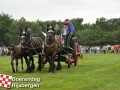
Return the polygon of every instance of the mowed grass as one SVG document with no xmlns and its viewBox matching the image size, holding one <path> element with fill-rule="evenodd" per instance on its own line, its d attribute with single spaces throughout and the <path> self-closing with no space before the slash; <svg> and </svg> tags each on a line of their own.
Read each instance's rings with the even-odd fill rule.
<svg viewBox="0 0 120 90">
<path fill-rule="evenodd" d="M 25 71 L 21 71 L 21 65 L 19 61 L 19 72 L 17 73 L 12 73 L 12 71 L 10 63 L 10 57 L 8 56 L 1 56 L 0 59 L 0 73 L 14 76 L 19 78 L 22 77 L 28 78 L 33 77 L 37 77 L 41 79 L 40 83 L 39 81 L 40 87 L 38 88 L 33 88 L 32 90 L 120 90 L 120 55 L 118 54 L 84 54 L 83 59 L 80 59 L 77 66 L 72 65 L 72 66 L 69 70 L 67 67 L 67 63 L 66 65 L 63 61 L 62 65 L 62 69 L 61 71 L 57 71 L 54 73 L 48 73 L 48 69 L 49 65 L 47 63 L 44 69 L 40 72 L 36 70 L 34 72 L 30 73 L 25 73 Z M 26 89 L 31 90 L 30 88 L 19 88 L 19 90 L 26 90 Z M 18 90 L 17 88 L 11 88 L 11 90 Z M 6 90 L 5 88 L 1 88 L 0 86 L 0 90 Z M 24 68 L 26 68 L 26 64 L 24 62 Z M 36 68 L 37 66 L 37 60 L 35 60 L 36 62 Z"/>
</svg>

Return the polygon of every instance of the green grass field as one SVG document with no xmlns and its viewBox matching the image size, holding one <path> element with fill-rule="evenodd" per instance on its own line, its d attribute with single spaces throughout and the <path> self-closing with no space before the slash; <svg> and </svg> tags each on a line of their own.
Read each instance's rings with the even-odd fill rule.
<svg viewBox="0 0 120 90">
<path fill-rule="evenodd" d="M 36 70 L 34 72 L 30 73 L 25 73 L 25 71 L 21 71 L 21 65 L 19 61 L 19 72 L 17 73 L 12 73 L 12 71 L 10 63 L 10 57 L 8 56 L 1 56 L 0 59 L 0 73 L 3 74 L 11 75 L 18 78 L 22 77 L 23 78 L 37 77 L 41 79 L 40 83 L 39 81 L 40 87 L 38 88 L 33 88 L 32 90 L 120 90 L 120 55 L 118 54 L 84 54 L 84 55 L 83 59 L 80 59 L 78 64 L 77 66 L 71 65 L 73 66 L 69 69 L 68 69 L 66 64 L 64 63 L 62 63 L 62 67 L 63 66 L 61 71 L 56 71 L 53 75 L 52 73 L 48 73 L 48 64 L 46 65 L 44 69 L 40 72 Z M 15 88 L 11 88 L 11 90 L 31 90 L 30 88 L 18 88 L 20 89 Z M 0 90 L 6 90 L 5 88 L 1 88 L 0 86 Z M 25 68 L 24 69 L 26 68 L 25 62 L 24 64 Z M 27 82 L 22 82 L 25 83 Z M 35 61 L 37 62 L 37 60 Z M 37 67 L 37 63 L 36 64 Z"/>
</svg>

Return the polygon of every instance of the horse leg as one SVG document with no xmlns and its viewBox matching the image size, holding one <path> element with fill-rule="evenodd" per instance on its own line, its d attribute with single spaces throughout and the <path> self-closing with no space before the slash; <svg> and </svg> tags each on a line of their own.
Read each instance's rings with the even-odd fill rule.
<svg viewBox="0 0 120 90">
<path fill-rule="evenodd" d="M 41 71 L 42 67 L 41 56 L 41 54 L 37 55 L 39 56 L 38 59 L 38 65 L 37 70 Z"/>
<path fill-rule="evenodd" d="M 24 57 L 27 67 L 26 72 L 28 72 L 28 59 L 26 55 L 24 55 Z"/>
<path fill-rule="evenodd" d="M 50 59 L 51 59 L 47 54 L 46 56 L 46 61 L 50 62 L 49 63 L 49 68 L 48 72 L 52 71 L 51 70 L 51 64 Z"/>
<path fill-rule="evenodd" d="M 31 63 L 31 55 L 29 55 L 29 58 L 27 62 L 27 67 L 26 72 L 29 73 L 31 72 L 30 61 Z"/>
<path fill-rule="evenodd" d="M 55 71 L 55 69 L 54 58 L 55 57 L 51 56 L 51 63 L 50 61 L 51 65 L 50 72 L 54 73 Z"/>
<path fill-rule="evenodd" d="M 12 58 L 11 60 L 11 64 L 13 73 L 15 73 L 14 64 Z"/>
<path fill-rule="evenodd" d="M 61 70 L 62 68 L 60 61 L 61 61 L 61 53 L 59 53 L 58 56 L 58 63 L 56 69 L 57 70 Z"/>
<path fill-rule="evenodd" d="M 21 64 L 22 72 L 24 68 L 23 67 L 23 56 L 21 59 Z"/>
<path fill-rule="evenodd" d="M 16 72 L 18 72 L 18 59 L 16 59 Z"/>
<path fill-rule="evenodd" d="M 28 60 L 28 65 L 27 72 L 30 73 L 31 72 L 30 61 L 31 61 L 30 58 L 30 56 Z"/>
<path fill-rule="evenodd" d="M 30 57 L 32 62 L 31 67 L 32 72 L 35 68 L 34 59 L 32 54 L 31 57 Z"/>
<path fill-rule="evenodd" d="M 28 67 L 27 71 L 28 73 L 32 72 L 31 66 L 34 67 L 31 65 L 30 67 L 31 61 L 31 59 L 33 63 L 32 57 L 34 56 L 31 54 L 29 56 L 28 63 Z"/>
<path fill-rule="evenodd" d="M 51 72 L 51 57 L 48 55 L 46 55 L 46 61 L 50 62 L 49 63 L 49 68 L 48 72 Z"/>
</svg>

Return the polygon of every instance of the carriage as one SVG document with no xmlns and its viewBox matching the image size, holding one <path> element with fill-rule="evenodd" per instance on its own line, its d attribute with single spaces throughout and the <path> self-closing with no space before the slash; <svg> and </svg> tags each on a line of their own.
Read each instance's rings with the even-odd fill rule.
<svg viewBox="0 0 120 90">
<path fill-rule="evenodd" d="M 78 61 L 78 57 L 80 56 L 79 50 L 80 52 L 79 47 L 79 45 L 76 39 L 78 38 L 76 37 L 74 37 L 70 39 L 72 40 L 71 43 L 72 41 L 72 45 L 67 45 L 65 44 L 62 49 L 61 52 L 61 61 L 62 61 L 68 64 L 68 68 L 70 68 L 73 62 L 76 67 Z"/>
<path fill-rule="evenodd" d="M 74 62 L 75 67 L 77 65 L 80 54 L 80 49 L 79 44 L 77 40 L 77 37 L 71 37 L 70 41 L 71 43 L 72 44 L 68 44 L 64 43 L 62 46 L 60 58 L 60 62 L 65 62 L 68 66 L 69 69 Z M 42 54 L 42 63 L 45 64 L 46 63 L 45 56 L 46 55 Z M 58 59 L 58 55 L 56 55 L 54 59 L 54 61 L 56 61 L 57 63 Z"/>
</svg>

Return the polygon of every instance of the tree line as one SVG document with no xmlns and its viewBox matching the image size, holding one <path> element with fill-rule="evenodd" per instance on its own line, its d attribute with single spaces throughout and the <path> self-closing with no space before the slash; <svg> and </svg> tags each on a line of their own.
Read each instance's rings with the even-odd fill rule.
<svg viewBox="0 0 120 90">
<path fill-rule="evenodd" d="M 95 23 L 92 24 L 88 23 L 82 24 L 84 23 L 82 23 L 84 19 L 82 18 L 75 18 L 71 19 L 71 23 L 72 22 L 74 26 L 76 31 L 76 35 L 78 38 L 78 42 L 82 45 L 96 46 L 97 45 L 106 45 L 111 44 L 109 45 L 119 44 L 120 42 L 120 18 L 117 18 L 107 19 L 103 17 L 99 17 L 101 18 L 97 18 Z M 48 21 L 43 21 L 39 20 L 33 21 L 28 21 L 23 17 L 17 20 L 13 18 L 12 17 L 11 15 L 3 13 L 1 13 L 0 16 L 0 46 L 8 46 L 12 44 L 18 44 L 20 40 L 19 35 L 19 27 L 23 27 L 28 26 L 31 30 L 32 37 L 33 36 L 37 36 L 42 37 L 42 31 L 46 32 L 46 25 L 49 21 L 50 22 L 54 24 L 58 24 L 60 29 L 64 28 L 63 27 L 63 22 L 61 21 L 54 21 L 56 20 Z"/>
</svg>

